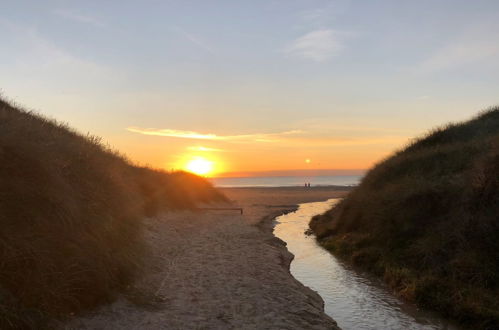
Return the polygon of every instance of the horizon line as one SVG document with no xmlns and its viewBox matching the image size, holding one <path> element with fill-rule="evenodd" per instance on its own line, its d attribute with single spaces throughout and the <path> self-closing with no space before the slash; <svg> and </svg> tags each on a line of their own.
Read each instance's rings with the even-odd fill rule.
<svg viewBox="0 0 499 330">
<path fill-rule="evenodd" d="M 275 177 L 298 176 L 313 176 L 336 175 L 361 175 L 366 173 L 367 169 L 293 169 L 289 170 L 275 170 L 253 171 L 240 171 L 219 173 L 211 178 L 227 178 L 250 177 Z"/>
</svg>

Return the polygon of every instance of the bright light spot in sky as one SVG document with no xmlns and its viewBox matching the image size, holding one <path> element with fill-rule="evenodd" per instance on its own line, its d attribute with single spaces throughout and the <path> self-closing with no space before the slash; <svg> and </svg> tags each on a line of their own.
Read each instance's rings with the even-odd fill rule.
<svg viewBox="0 0 499 330">
<path fill-rule="evenodd" d="M 213 171 L 213 167 L 214 163 L 213 162 L 201 157 L 197 157 L 197 158 L 190 160 L 186 165 L 186 170 L 195 174 L 200 175 L 206 175 Z"/>
<path fill-rule="evenodd" d="M 307 163 L 311 163 L 311 160 L 310 159 L 306 159 L 305 162 L 305 163 L 309 164 Z"/>
</svg>

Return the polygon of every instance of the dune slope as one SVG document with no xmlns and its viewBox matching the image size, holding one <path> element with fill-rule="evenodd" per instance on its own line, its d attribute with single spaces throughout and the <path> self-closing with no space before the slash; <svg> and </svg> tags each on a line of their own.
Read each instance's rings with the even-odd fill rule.
<svg viewBox="0 0 499 330">
<path fill-rule="evenodd" d="M 140 263 L 143 251 L 141 218 L 169 208 L 193 208 L 198 201 L 223 200 L 224 196 L 203 179 L 187 173 L 171 173 L 134 166 L 122 156 L 101 143 L 99 138 L 80 134 L 60 123 L 18 108 L 0 99 L 0 328 L 40 328 L 50 317 L 67 315 L 113 299 L 114 295 L 132 281 Z"/>
<path fill-rule="evenodd" d="M 370 170 L 359 186 L 334 208 L 312 220 L 310 226 L 324 247 L 383 277 L 399 294 L 421 306 L 432 308 L 465 324 L 478 328 L 499 328 L 499 108 L 494 108 L 469 121 L 436 129 L 380 163 Z"/>
</svg>

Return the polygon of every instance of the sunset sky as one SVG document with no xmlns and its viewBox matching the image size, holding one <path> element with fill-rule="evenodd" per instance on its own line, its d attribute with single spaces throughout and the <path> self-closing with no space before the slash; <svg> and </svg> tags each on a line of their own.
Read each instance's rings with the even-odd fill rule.
<svg viewBox="0 0 499 330">
<path fill-rule="evenodd" d="M 183 168 L 195 158 L 213 162 L 215 173 L 301 169 L 360 169 L 369 167 L 406 143 L 413 137 L 439 124 L 469 118 L 480 110 L 499 103 L 499 1 L 345 1 L 282 0 L 250 1 L 20 1 L 0 3 L 0 88 L 7 99 L 69 124 L 82 132 L 98 135 L 137 162 L 167 169 Z"/>
</svg>

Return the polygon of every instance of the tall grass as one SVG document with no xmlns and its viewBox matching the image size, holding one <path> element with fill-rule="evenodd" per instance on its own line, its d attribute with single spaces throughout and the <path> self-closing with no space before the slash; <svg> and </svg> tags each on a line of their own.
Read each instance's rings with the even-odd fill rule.
<svg viewBox="0 0 499 330">
<path fill-rule="evenodd" d="M 139 267 L 143 250 L 141 218 L 172 208 L 193 208 L 197 202 L 224 200 L 224 196 L 202 178 L 183 172 L 172 173 L 134 166 L 120 154 L 103 145 L 98 137 L 81 135 L 65 125 L 13 106 L 0 99 L 0 328 L 40 328 L 48 318 L 67 315 L 112 300 L 115 295 L 132 281 Z"/>
<path fill-rule="evenodd" d="M 474 328 L 499 329 L 499 107 L 485 112 L 468 122 L 450 125 L 434 130 L 375 166 L 352 193 L 334 208 L 312 220 L 310 226 L 324 246 L 383 277 L 400 295 L 423 306 L 436 310 Z"/>
</svg>

